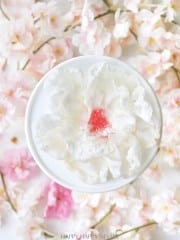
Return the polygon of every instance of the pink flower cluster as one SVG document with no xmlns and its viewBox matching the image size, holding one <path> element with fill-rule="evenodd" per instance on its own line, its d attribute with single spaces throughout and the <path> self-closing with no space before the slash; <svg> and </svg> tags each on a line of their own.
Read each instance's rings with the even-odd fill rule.
<svg viewBox="0 0 180 240">
<path fill-rule="evenodd" d="M 44 217 L 47 218 L 57 218 L 64 219 L 70 216 L 73 206 L 73 201 L 70 190 L 63 187 L 54 182 L 51 182 L 47 187 L 45 193 L 46 196 L 47 194 L 47 201 L 46 206 L 44 212 Z"/>
<path fill-rule="evenodd" d="M 31 178 L 38 174 L 38 168 L 34 160 L 27 149 L 25 148 L 12 148 L 14 149 L 10 149 L 4 152 L 3 161 L 0 162 L 0 169 L 4 176 L 13 181 L 23 181 Z"/>
</svg>

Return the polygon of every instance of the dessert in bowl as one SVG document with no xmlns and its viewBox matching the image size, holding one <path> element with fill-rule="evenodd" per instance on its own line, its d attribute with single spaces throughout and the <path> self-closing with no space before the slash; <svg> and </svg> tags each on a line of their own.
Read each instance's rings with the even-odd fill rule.
<svg viewBox="0 0 180 240">
<path fill-rule="evenodd" d="M 148 83 L 133 69 L 125 63 L 119 60 L 103 56 L 81 56 L 67 61 L 60 64 L 54 68 L 44 76 L 35 89 L 29 101 L 26 114 L 26 133 L 28 144 L 33 156 L 42 170 L 50 177 L 60 184 L 67 187 L 78 191 L 89 192 L 100 192 L 113 190 L 133 182 L 147 167 L 157 154 L 161 138 L 162 128 L 162 116 L 160 106 L 157 98 L 154 92 Z"/>
</svg>

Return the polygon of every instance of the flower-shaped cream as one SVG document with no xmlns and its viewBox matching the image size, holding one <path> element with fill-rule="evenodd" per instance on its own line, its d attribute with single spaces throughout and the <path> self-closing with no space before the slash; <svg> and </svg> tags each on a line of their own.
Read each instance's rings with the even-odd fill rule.
<svg viewBox="0 0 180 240">
<path fill-rule="evenodd" d="M 128 74 L 117 66 L 109 63 L 101 62 L 83 70 L 78 68 L 65 66 L 55 71 L 44 85 L 44 90 L 47 95 L 48 100 L 47 113 L 42 116 L 37 124 L 36 134 L 36 138 L 42 149 L 58 160 L 64 161 L 67 167 L 74 173 L 81 177 L 86 183 L 101 183 L 113 179 L 132 176 L 137 173 L 147 157 L 157 146 L 157 141 L 159 138 L 159 128 L 155 113 L 154 113 L 151 101 L 143 85 L 132 74 Z"/>
</svg>

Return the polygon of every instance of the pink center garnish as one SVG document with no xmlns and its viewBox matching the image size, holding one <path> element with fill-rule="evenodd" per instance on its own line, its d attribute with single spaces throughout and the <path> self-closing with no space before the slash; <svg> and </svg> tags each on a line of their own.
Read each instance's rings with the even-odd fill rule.
<svg viewBox="0 0 180 240">
<path fill-rule="evenodd" d="M 101 108 L 95 108 L 97 109 L 93 109 L 91 113 L 90 118 L 88 122 L 90 133 L 96 133 L 100 131 L 102 131 L 109 126 L 109 122 L 105 114 L 105 110 Z"/>
</svg>

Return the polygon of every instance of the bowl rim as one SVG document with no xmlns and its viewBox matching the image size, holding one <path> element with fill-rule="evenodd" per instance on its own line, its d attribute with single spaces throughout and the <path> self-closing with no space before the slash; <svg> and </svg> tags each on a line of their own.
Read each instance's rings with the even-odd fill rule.
<svg viewBox="0 0 180 240">
<path fill-rule="evenodd" d="M 36 85 L 32 92 L 27 105 L 25 113 L 25 134 L 27 145 L 35 161 L 42 171 L 51 179 L 61 185 L 72 190 L 74 190 L 78 192 L 91 193 L 95 193 L 106 192 L 116 190 L 120 188 L 125 187 L 130 184 L 137 180 L 148 167 L 152 162 L 155 158 L 160 150 L 160 145 L 162 137 L 163 125 L 163 119 L 161 106 L 158 98 L 154 90 L 148 81 L 133 67 L 129 64 L 124 61 L 125 60 L 117 59 L 112 57 L 106 56 L 87 55 L 85 56 L 80 56 L 69 59 L 63 62 L 58 64 L 47 72 L 40 80 Z M 44 82 L 44 81 L 47 77 L 49 75 L 55 70 L 67 64 L 80 59 L 88 59 L 90 58 L 101 59 L 102 61 L 105 60 L 111 60 L 114 62 L 121 63 L 122 65 L 126 65 L 126 67 L 131 70 L 129 71 L 135 72 L 137 76 L 146 82 L 146 83 L 149 87 L 155 99 L 157 106 L 159 117 L 160 117 L 159 122 L 160 123 L 159 130 L 159 137 L 157 143 L 157 149 L 152 156 L 147 162 L 142 169 L 139 170 L 137 174 L 133 177 L 125 184 L 119 184 L 117 187 L 117 184 L 106 189 L 96 190 L 85 189 L 80 187 L 80 188 L 73 187 L 68 184 L 64 182 L 62 182 L 56 177 L 52 174 L 48 170 L 39 159 L 40 159 L 40 157 L 34 146 L 34 142 L 32 138 L 31 131 L 31 114 L 33 105 L 36 98 L 36 95 L 39 89 L 43 86 Z"/>
</svg>

